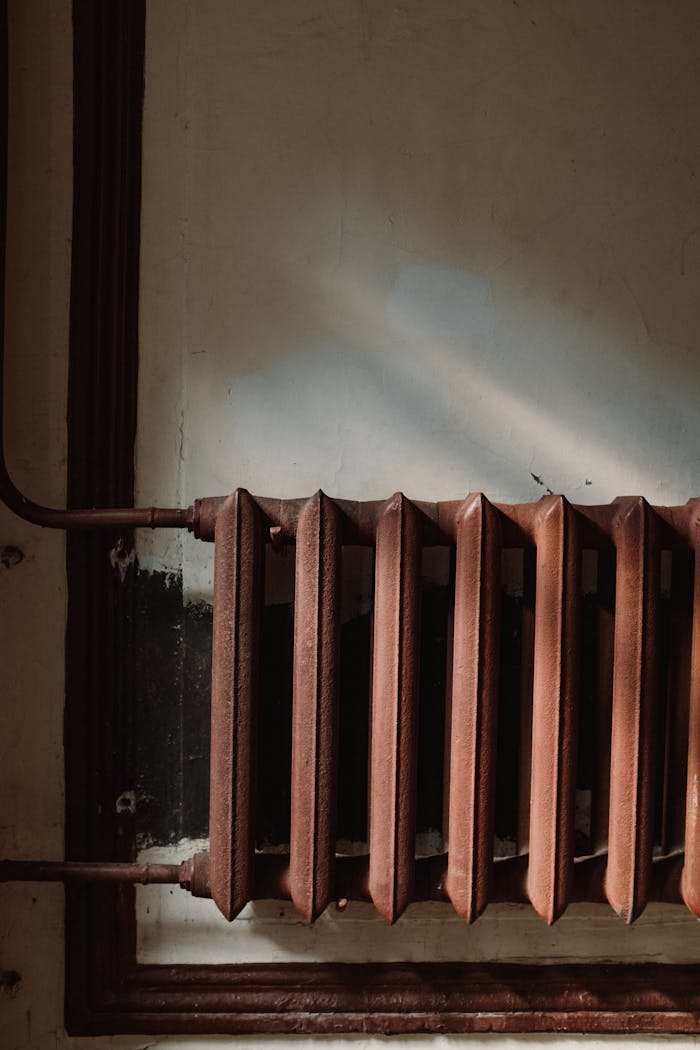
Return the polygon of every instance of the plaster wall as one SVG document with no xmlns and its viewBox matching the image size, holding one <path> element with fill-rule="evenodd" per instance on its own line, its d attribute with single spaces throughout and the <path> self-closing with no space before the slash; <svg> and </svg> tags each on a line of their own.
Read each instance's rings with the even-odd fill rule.
<svg viewBox="0 0 700 1050">
<path fill-rule="evenodd" d="M 298 496 L 321 489 L 348 498 L 381 498 L 399 489 L 423 499 L 449 499 L 477 489 L 505 502 L 538 499 L 549 488 L 579 502 L 604 502 L 627 492 L 658 502 L 685 501 L 697 488 L 700 471 L 697 356 L 700 223 L 697 47 L 700 11 L 693 2 L 624 4 L 440 0 L 434 4 L 304 0 L 299 4 L 173 0 L 151 0 L 148 6 L 143 222 L 141 411 L 138 464 L 139 495 L 163 503 L 247 487 L 263 495 Z M 191 597 L 210 594 L 209 550 L 194 544 L 185 550 L 185 587 Z M 159 534 L 141 548 L 142 564 L 180 566 L 180 549 Z"/>
<path fill-rule="evenodd" d="M 681 502 L 700 491 L 698 388 L 700 225 L 697 49 L 700 13 L 695 4 L 509 3 L 313 3 L 256 5 L 250 0 L 149 0 L 146 85 L 138 499 L 168 505 L 246 485 L 259 493 L 289 497 L 322 488 L 343 497 L 374 498 L 399 489 L 419 498 L 454 498 L 476 488 L 501 501 L 534 499 L 548 487 L 582 503 L 637 491 L 655 502 Z M 11 2 L 12 97 L 8 297 L 8 453 L 16 481 L 39 500 L 60 503 L 63 497 L 71 191 L 70 6 L 67 0 Z M 0 665 L 0 854 L 60 858 L 63 838 L 62 749 L 64 582 L 62 536 L 24 525 L 0 508 L 1 545 L 20 548 L 24 559 L 0 571 L 3 659 Z M 0 1048 L 283 1045 L 380 1047 L 381 1039 L 68 1039 L 62 1031 L 62 890 L 52 886 L 0 886 L 0 968 L 10 976 L 0 989 Z M 210 549 L 163 535 L 138 537 L 142 566 L 184 571 L 187 598 L 210 597 Z M 414 1037 L 397 1043 L 432 1047 L 579 1046 L 582 1037 Z M 175 959 L 182 952 L 183 918 L 147 925 L 144 900 L 142 951 Z M 189 923 L 186 946 L 193 956 L 211 953 L 210 931 Z M 698 928 L 684 916 L 668 950 L 679 952 Z M 409 956 L 420 927 L 409 921 L 395 933 Z M 635 1045 L 691 1045 L 689 1039 L 634 1039 Z M 293 929 L 282 931 L 295 951 L 300 943 Z M 623 1041 L 586 1038 L 587 1048 Z"/>
</svg>

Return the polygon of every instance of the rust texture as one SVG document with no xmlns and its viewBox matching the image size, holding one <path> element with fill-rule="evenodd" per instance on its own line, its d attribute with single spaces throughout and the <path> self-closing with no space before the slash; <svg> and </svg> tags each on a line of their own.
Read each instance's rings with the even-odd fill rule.
<svg viewBox="0 0 700 1050">
<path fill-rule="evenodd" d="M 400 493 L 390 499 L 383 508 L 377 525 L 371 722 L 369 835 L 370 849 L 369 888 L 376 908 L 388 922 L 395 922 L 411 900 L 414 873 L 416 812 L 419 621 L 421 564 L 420 519 L 419 510 Z"/>
<path fill-rule="evenodd" d="M 592 749 L 591 760 L 593 771 L 593 781 L 596 786 L 591 808 L 591 849 L 595 854 L 607 850 L 610 795 L 610 761 L 614 656 L 615 598 L 615 558 L 613 550 L 600 550 L 598 554 L 597 577 L 598 600 L 596 610 L 596 626 L 597 630 L 594 723 L 595 748 Z"/>
<path fill-rule="evenodd" d="M 211 873 L 212 896 L 224 915 L 231 920 L 251 897 L 253 889 L 255 817 L 255 765 L 258 711 L 260 615 L 262 579 L 260 514 L 257 507 L 247 492 L 238 489 L 226 502 L 217 521 L 214 595 L 210 813 Z"/>
<path fill-rule="evenodd" d="M 467 500 L 457 525 L 454 633 L 452 671 L 449 788 L 447 892 L 457 912 L 468 922 L 474 921 L 487 905 L 491 888 L 493 857 L 500 622 L 501 531 L 497 513 L 485 497 L 478 495 Z"/>
<path fill-rule="evenodd" d="M 623 499 L 610 504 L 596 505 L 569 504 L 576 517 L 581 547 L 614 551 L 616 545 L 617 523 Z M 375 546 L 378 524 L 386 509 L 387 500 L 355 501 L 332 498 L 342 517 L 342 538 L 344 544 Z M 407 501 L 420 512 L 420 538 L 423 546 L 455 544 L 457 523 L 464 508 L 464 499 L 436 503 L 416 500 Z M 543 503 L 539 502 L 519 504 L 493 503 L 501 523 L 503 547 L 536 548 L 538 526 Z M 678 506 L 655 506 L 650 508 L 664 529 L 664 545 L 673 550 L 685 550 L 693 546 L 693 530 L 698 518 L 698 507 L 692 499 L 686 504 Z M 251 495 L 264 518 L 276 531 L 277 543 L 295 543 L 300 512 L 308 502 L 308 498 L 278 499 Z M 191 527 L 196 537 L 205 541 L 214 542 L 217 517 L 228 497 L 218 496 L 195 500 L 191 514 Z M 632 497 L 632 502 L 639 502 L 640 497 Z"/>
<path fill-rule="evenodd" d="M 692 741 L 695 730 L 690 727 L 690 709 L 694 575 L 694 553 L 690 550 L 677 554 L 672 560 L 668 656 L 661 662 L 660 675 L 664 688 L 660 694 L 662 706 L 658 731 L 663 747 L 663 764 L 659 772 L 661 786 L 656 792 L 661 798 L 661 824 L 658 838 L 660 854 L 680 853 L 684 850 L 686 815 L 683 803 L 686 796 L 689 745 Z M 670 669 L 665 683 L 663 673 L 666 662 Z"/>
<path fill-rule="evenodd" d="M 571 891 L 574 855 L 574 813 L 577 749 L 577 698 L 579 674 L 578 650 L 580 591 L 580 560 L 575 517 L 566 500 L 558 495 L 543 499 L 537 527 L 536 594 L 533 699 L 528 891 L 534 908 L 548 923 L 554 922 L 567 906 Z"/>
<path fill-rule="evenodd" d="M 313 921 L 325 908 L 333 895 L 337 788 L 341 537 L 340 513 L 331 500 L 319 492 L 301 511 L 297 528 L 294 642 L 290 875 L 291 897 L 306 921 Z"/>
<path fill-rule="evenodd" d="M 39 861 L 0 861 L 0 882 L 7 881 L 106 881 L 147 884 L 155 883 L 180 884 L 184 877 L 183 870 L 179 864 L 139 864 L 99 862 Z"/>
<path fill-rule="evenodd" d="M 534 669 L 536 562 L 535 551 L 525 549 L 523 553 L 523 599 L 520 654 L 521 662 L 518 772 L 519 776 L 517 806 L 518 810 L 517 851 L 519 855 L 527 854 L 529 849 L 530 814 L 531 758 L 533 711 L 533 691 Z"/>
<path fill-rule="evenodd" d="M 659 559 L 658 528 L 653 511 L 643 499 L 618 500 L 613 520 L 617 561 L 615 618 L 608 863 L 606 890 L 611 907 L 628 923 L 640 915 L 648 899 L 653 843 L 653 802 L 655 745 L 654 722 L 658 667 L 658 623 Z"/>
<path fill-rule="evenodd" d="M 696 506 L 653 508 L 640 498 L 621 499 L 605 507 L 576 507 L 559 495 L 526 505 L 497 505 L 478 493 L 461 502 L 430 504 L 411 501 L 400 493 L 383 502 L 353 503 L 316 494 L 312 499 L 278 501 L 237 494 L 258 517 L 267 542 L 297 544 L 290 858 L 256 856 L 254 878 L 251 867 L 253 804 L 247 789 L 249 757 L 235 760 L 229 725 L 213 715 L 214 736 L 225 726 L 226 738 L 213 740 L 213 753 L 226 771 L 223 782 L 212 763 L 212 893 L 219 898 L 218 821 L 233 795 L 240 810 L 233 829 L 247 827 L 238 850 L 225 838 L 225 863 L 246 873 L 233 906 L 227 889 L 222 910 L 230 916 L 260 893 L 292 899 L 305 920 L 312 922 L 332 899 L 370 899 L 388 922 L 395 922 L 413 899 L 449 899 L 466 921 L 473 921 L 492 900 L 529 900 L 544 920 L 553 923 L 573 900 L 608 900 L 625 921 L 634 921 L 649 899 L 680 900 L 683 835 L 687 846 L 683 892 L 693 902 L 697 860 L 695 811 L 689 809 L 685 824 L 673 811 L 685 800 L 685 751 L 679 775 L 670 756 L 689 746 L 683 697 L 699 674 L 681 669 L 670 681 L 664 728 L 657 727 L 661 549 L 675 551 L 672 617 L 677 662 L 682 663 L 691 603 L 688 580 L 697 526 Z M 370 751 L 369 858 L 335 858 L 337 734 L 340 549 L 349 542 L 376 548 Z M 440 544 L 457 550 L 446 741 L 447 769 L 443 822 L 449 847 L 445 856 L 416 860 L 417 731 L 422 548 Z M 498 739 L 501 555 L 506 546 L 524 549 L 518 857 L 494 861 L 493 846 Z M 590 839 L 595 858 L 576 857 L 575 809 L 582 637 L 581 561 L 584 548 L 596 550 L 598 556 L 596 749 Z M 219 586 L 244 548 L 219 531 L 233 504 L 212 500 L 198 510 L 199 524 L 213 513 L 216 524 L 217 567 L 216 620 L 240 651 L 252 631 L 249 608 L 236 588 Z M 233 677 L 217 632 L 214 658 L 215 710 L 221 705 L 221 689 L 252 704 L 254 673 L 250 664 Z M 666 749 L 661 837 L 673 862 L 651 865 L 654 839 L 654 784 L 658 732 L 663 730 Z M 697 696 L 690 699 L 689 806 L 697 772 Z M 698 662 L 697 628 L 692 658 Z"/>
<path fill-rule="evenodd" d="M 179 863 L 143 865 L 125 862 L 41 861 L 0 861 L 0 882 L 9 881 L 95 882 L 133 884 L 163 883 L 177 885 L 198 897 L 212 897 L 210 855 L 202 851 Z M 290 855 L 256 853 L 249 900 L 292 900 Z M 370 857 L 366 855 L 336 857 L 331 897 L 343 910 L 349 900 L 369 902 L 373 900 L 369 885 Z M 493 861 L 488 902 L 529 903 L 527 856 L 519 856 Z M 447 885 L 448 854 L 417 858 L 413 870 L 413 885 L 410 901 L 450 901 Z M 607 857 L 602 855 L 575 859 L 569 903 L 585 902 L 600 903 L 607 901 L 605 883 Z M 682 903 L 683 856 L 676 855 L 652 861 L 648 900 L 666 903 Z"/>
<path fill-rule="evenodd" d="M 305 964 L 301 963 L 180 967 L 148 965 L 131 972 L 116 996 L 80 1027 L 83 1035 L 107 1031 L 144 1033 L 144 1023 L 152 1033 L 180 1032 L 242 1034 L 261 1032 L 318 1034 L 346 1032 L 391 1034 L 465 1032 L 542 1032 L 697 1033 L 700 1029 L 700 996 L 697 966 L 633 965 L 605 966 L 570 965 L 530 966 L 513 964 L 411 963 L 365 964 Z"/>
</svg>

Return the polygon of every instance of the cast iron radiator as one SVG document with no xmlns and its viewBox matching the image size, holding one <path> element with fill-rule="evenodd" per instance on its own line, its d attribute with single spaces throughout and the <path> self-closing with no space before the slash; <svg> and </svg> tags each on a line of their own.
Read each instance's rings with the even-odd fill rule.
<svg viewBox="0 0 700 1050">
<path fill-rule="evenodd" d="M 698 571 L 699 501 L 675 508 L 654 507 L 636 496 L 597 507 L 575 506 L 559 495 L 532 504 L 499 506 L 478 493 L 460 501 L 426 505 L 397 494 L 384 502 L 352 503 L 317 494 L 306 500 L 268 500 L 239 489 L 226 499 L 201 500 L 194 508 L 194 532 L 215 543 L 210 839 L 207 889 L 226 918 L 232 919 L 251 898 L 290 898 L 307 921 L 313 921 L 332 900 L 369 899 L 390 923 L 414 900 L 448 900 L 469 923 L 493 900 L 528 901 L 551 924 L 573 900 L 606 900 L 627 923 L 637 918 L 649 900 L 682 901 L 700 917 L 700 575 Z M 261 612 L 265 548 L 267 543 L 295 543 L 295 586 L 290 855 L 270 855 L 255 850 L 256 747 L 261 660 Z M 369 757 L 368 857 L 336 856 L 335 813 L 339 755 L 344 743 L 338 733 L 341 549 L 344 544 L 373 546 L 375 567 Z M 444 854 L 416 859 L 417 712 L 422 550 L 439 545 L 453 549 L 454 601 L 450 642 L 445 751 Z M 523 670 L 528 754 L 519 782 L 525 825 L 516 856 L 494 860 L 494 808 L 498 737 L 510 727 L 498 724 L 502 552 L 520 548 L 532 563 L 531 599 L 523 612 Z M 597 565 L 595 752 L 590 855 L 575 855 L 575 807 L 582 666 L 582 562 L 584 554 Z M 672 582 L 663 596 L 662 566 Z M 669 627 L 659 630 L 663 603 Z"/>
</svg>

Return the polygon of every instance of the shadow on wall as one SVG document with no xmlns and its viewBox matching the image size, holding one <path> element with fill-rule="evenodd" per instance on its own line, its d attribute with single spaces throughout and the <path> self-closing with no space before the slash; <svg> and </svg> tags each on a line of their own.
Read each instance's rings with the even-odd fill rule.
<svg viewBox="0 0 700 1050">
<path fill-rule="evenodd" d="M 378 498 L 400 487 L 420 498 L 453 498 L 477 488 L 500 500 L 537 499 L 548 487 L 581 502 L 602 502 L 631 491 L 658 502 L 681 502 L 700 490 L 699 350 L 700 204 L 695 168 L 700 159 L 699 7 L 690 1 L 669 7 L 659 0 L 621 6 L 517 2 L 362 3 L 234 5 L 206 0 L 192 9 L 155 0 L 149 7 L 146 99 L 142 375 L 159 375 L 140 420 L 139 487 L 166 473 L 189 497 L 226 491 L 237 485 L 280 496 L 307 494 L 321 486 L 336 496 Z M 158 445 L 158 426 L 179 399 L 185 453 Z M 163 223 L 173 223 L 182 238 L 176 261 L 163 241 Z M 183 350 L 183 374 L 162 367 L 174 344 Z M 174 81 L 162 73 L 169 50 L 181 57 Z M 168 180 L 174 165 L 186 175 Z"/>
</svg>

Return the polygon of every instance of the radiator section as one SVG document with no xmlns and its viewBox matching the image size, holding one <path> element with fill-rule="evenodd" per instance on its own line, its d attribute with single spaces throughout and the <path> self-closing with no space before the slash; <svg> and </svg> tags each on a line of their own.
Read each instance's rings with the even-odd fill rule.
<svg viewBox="0 0 700 1050">
<path fill-rule="evenodd" d="M 563 496 L 551 496 L 543 500 L 536 522 L 536 610 L 535 619 L 529 853 L 528 890 L 533 907 L 550 924 L 562 914 L 571 897 L 574 859 L 574 809 L 576 776 L 578 685 L 579 681 L 580 557 L 575 514 Z"/>
<path fill-rule="evenodd" d="M 376 538 L 376 582 L 373 642 L 370 758 L 369 863 L 369 890 L 376 907 L 388 922 L 395 922 L 412 900 L 415 854 L 416 820 L 419 623 L 421 534 L 419 510 L 399 493 L 389 501 L 379 516 Z"/>
<path fill-rule="evenodd" d="M 640 914 L 648 900 L 653 847 L 653 794 L 655 770 L 655 707 L 657 702 L 659 557 L 658 530 L 653 510 L 641 499 L 619 500 L 613 519 L 613 532 L 617 557 L 610 791 L 610 818 L 606 892 L 611 906 L 628 923 Z"/>
<path fill-rule="evenodd" d="M 474 921 L 487 905 L 491 888 L 493 859 L 500 618 L 501 532 L 498 512 L 481 494 L 467 500 L 458 514 L 456 525 L 456 556 L 451 714 L 449 727 L 448 850 L 446 890 L 457 912 L 468 922 Z"/>
<path fill-rule="evenodd" d="M 466 922 L 474 922 L 491 901 L 529 901 L 545 922 L 554 923 L 573 901 L 607 901 L 624 921 L 634 922 L 650 900 L 683 902 L 700 917 L 700 590 L 698 505 L 653 508 L 641 498 L 625 498 L 603 507 L 574 506 L 562 496 L 548 496 L 536 504 L 500 505 L 479 494 L 439 505 L 413 501 L 398 493 L 385 501 L 361 503 L 332 499 L 320 492 L 304 500 L 263 500 L 240 489 L 225 501 L 204 501 L 198 512 L 215 543 L 210 839 L 210 889 L 221 912 L 231 920 L 248 901 L 265 897 L 291 899 L 305 921 L 313 922 L 333 900 L 366 899 L 392 924 L 414 900 L 448 900 Z M 294 635 L 289 846 L 271 852 L 255 841 L 257 756 L 261 661 L 275 660 L 275 652 L 263 652 L 261 620 L 265 548 L 270 543 L 294 546 Z M 338 779 L 344 742 L 339 731 L 341 644 L 342 547 L 353 544 L 374 548 L 374 587 L 368 763 L 367 853 L 350 856 L 340 853 L 337 834 Z M 418 849 L 416 824 L 421 696 L 421 597 L 423 549 L 433 545 L 451 549 L 444 768 L 427 773 L 445 781 L 440 849 L 427 856 Z M 506 783 L 514 830 L 509 846 L 496 838 L 496 811 Z M 501 576 L 508 552 L 519 553 L 523 571 L 514 598 Z"/>
<path fill-rule="evenodd" d="M 259 509 L 247 492 L 239 490 L 227 500 L 218 517 L 216 527 L 213 651 L 210 818 L 210 880 L 212 897 L 224 915 L 231 920 L 254 895 L 255 764 L 258 712 L 262 575 L 262 534 Z"/>
<path fill-rule="evenodd" d="M 306 921 L 313 921 L 325 908 L 333 895 L 337 791 L 341 527 L 339 511 L 327 497 L 320 493 L 308 501 L 300 514 L 297 528 L 294 642 L 290 872 L 291 898 Z"/>
</svg>

